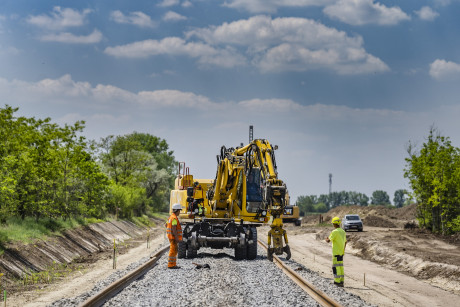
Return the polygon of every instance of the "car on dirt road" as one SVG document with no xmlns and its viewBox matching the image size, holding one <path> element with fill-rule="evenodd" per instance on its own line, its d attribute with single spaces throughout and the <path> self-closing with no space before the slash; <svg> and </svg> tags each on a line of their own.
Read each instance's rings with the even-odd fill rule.
<svg viewBox="0 0 460 307">
<path fill-rule="evenodd" d="M 359 231 L 363 231 L 363 223 L 358 214 L 348 214 L 350 215 L 345 215 L 345 216 L 342 222 L 342 228 L 346 231 L 353 229 L 355 229 Z"/>
</svg>

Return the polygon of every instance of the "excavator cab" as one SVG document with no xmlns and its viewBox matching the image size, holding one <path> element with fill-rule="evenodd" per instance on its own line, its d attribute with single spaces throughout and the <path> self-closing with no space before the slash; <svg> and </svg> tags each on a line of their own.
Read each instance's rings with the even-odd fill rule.
<svg viewBox="0 0 460 307">
<path fill-rule="evenodd" d="M 246 208 L 247 212 L 255 213 L 262 209 L 266 209 L 263 206 L 263 191 L 261 187 L 261 173 L 260 168 L 252 168 L 249 172 L 246 178 Z"/>
</svg>

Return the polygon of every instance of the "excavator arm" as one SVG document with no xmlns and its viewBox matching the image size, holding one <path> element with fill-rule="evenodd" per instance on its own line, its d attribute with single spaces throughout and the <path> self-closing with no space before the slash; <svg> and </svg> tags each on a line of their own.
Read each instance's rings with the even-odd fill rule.
<svg viewBox="0 0 460 307">
<path fill-rule="evenodd" d="M 278 179 L 277 174 L 276 163 L 274 151 L 278 146 L 272 147 L 270 143 L 266 140 L 256 139 L 246 146 L 235 148 L 227 148 L 222 145 L 220 156 L 217 156 L 218 165 L 216 174 L 216 178 L 208 196 L 215 209 L 221 208 L 229 206 L 229 202 L 236 199 L 237 181 L 240 176 L 244 176 L 245 180 L 250 175 L 252 170 L 256 169 L 260 170 L 260 188 L 262 192 L 262 207 L 267 210 L 274 218 L 278 218 L 283 212 L 286 202 L 285 198 L 286 194 L 286 186 L 282 180 Z"/>
</svg>

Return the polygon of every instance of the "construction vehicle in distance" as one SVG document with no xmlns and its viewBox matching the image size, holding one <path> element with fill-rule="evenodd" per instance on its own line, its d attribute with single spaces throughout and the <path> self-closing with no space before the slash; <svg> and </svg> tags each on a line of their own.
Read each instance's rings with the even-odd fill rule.
<svg viewBox="0 0 460 307">
<path fill-rule="evenodd" d="M 289 194 L 290 193 L 286 192 L 286 205 L 283 213 L 281 216 L 283 223 L 294 223 L 295 226 L 301 226 L 300 210 L 297 204 L 293 205 L 290 205 L 290 199 Z"/>
<path fill-rule="evenodd" d="M 220 155 L 217 156 L 217 170 L 215 179 L 195 179 L 183 162 L 179 163 L 179 171 L 175 183 L 175 189 L 170 192 L 170 207 L 177 202 L 183 206 L 179 216 L 183 230 L 183 241 L 179 242 L 178 251 L 178 258 L 195 258 L 200 247 L 207 247 L 217 249 L 230 248 L 234 249 L 235 260 L 255 259 L 257 255 L 257 227 L 267 223 L 272 220 L 282 224 L 280 217 L 283 213 L 286 206 L 286 186 L 284 182 L 277 178 L 277 169 L 274 151 L 278 146 L 272 147 L 268 141 L 263 139 L 252 140 L 248 145 L 234 148 L 221 147 Z M 289 247 L 285 248 L 281 240 L 274 240 L 275 248 L 279 251 L 289 251 Z"/>
</svg>

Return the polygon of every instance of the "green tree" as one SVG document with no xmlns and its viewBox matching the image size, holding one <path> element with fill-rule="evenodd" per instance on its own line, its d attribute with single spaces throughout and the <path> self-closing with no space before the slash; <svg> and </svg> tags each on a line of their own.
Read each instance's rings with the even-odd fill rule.
<svg viewBox="0 0 460 307">
<path fill-rule="evenodd" d="M 327 209 L 331 209 L 332 208 L 330 198 L 328 194 L 322 194 L 318 197 L 317 202 L 318 203 L 324 203 L 326 205 Z"/>
<path fill-rule="evenodd" d="M 16 117 L 15 113 L 18 109 L 8 106 L 0 109 L 0 181 L 1 185 L 0 194 L 0 220 L 4 222 L 7 216 L 33 216 L 37 219 L 44 217 L 52 218 L 60 216 L 67 217 L 92 214 L 103 215 L 102 205 L 108 184 L 107 177 L 101 172 L 91 154 L 84 137 L 78 135 L 84 130 L 84 122 L 77 122 L 73 125 L 66 125 L 62 127 L 51 123 L 51 119 L 47 118 L 43 120 L 34 118 Z"/>
<path fill-rule="evenodd" d="M 316 196 L 299 196 L 296 202 L 299 208 L 300 214 L 301 215 L 303 216 L 311 212 L 315 212 L 314 206 L 316 203 Z"/>
<path fill-rule="evenodd" d="M 362 193 L 356 192 L 347 192 L 349 193 L 348 198 L 349 199 L 348 204 L 355 205 L 364 206 L 368 206 L 369 198 L 369 197 Z"/>
<path fill-rule="evenodd" d="M 395 191 L 394 196 L 393 202 L 395 206 L 395 207 L 399 208 L 403 207 L 406 201 L 406 199 L 407 191 L 403 189 L 399 189 Z"/>
<path fill-rule="evenodd" d="M 390 199 L 388 193 L 382 190 L 377 190 L 372 193 L 371 202 L 372 205 L 391 205 Z"/>
<path fill-rule="evenodd" d="M 315 212 L 322 213 L 324 213 L 328 211 L 328 209 L 326 205 L 327 204 L 325 204 L 321 202 L 319 203 L 318 203 L 314 206 L 315 208 Z"/>
<path fill-rule="evenodd" d="M 99 145 L 101 149 L 100 160 L 107 175 L 113 180 L 115 184 L 130 188 L 138 194 L 138 188 L 142 188 L 145 196 L 136 198 L 136 205 L 130 208 L 138 215 L 146 213 L 152 210 L 166 210 L 169 203 L 169 190 L 172 188 L 174 179 L 175 161 L 171 151 L 167 151 L 168 147 L 167 143 L 163 140 L 147 134 L 135 133 L 123 136 L 110 136 L 103 139 Z M 114 213 L 115 207 L 109 206 L 109 210 Z"/>
<path fill-rule="evenodd" d="M 169 173 L 175 173 L 177 164 L 174 157 L 173 152 L 169 150 L 169 146 L 165 140 L 149 134 L 135 132 L 127 136 L 127 137 L 141 144 L 141 145 L 144 150 L 152 155 L 157 163 L 157 168 L 166 170 Z"/>
<path fill-rule="evenodd" d="M 460 160 L 459 149 L 452 146 L 449 138 L 440 135 L 435 128 L 431 127 L 427 141 L 422 146 L 421 151 L 416 151 L 414 146 L 410 142 L 407 149 L 409 156 L 406 160 L 405 177 L 408 178 L 416 200 L 418 204 L 418 219 L 421 226 L 430 229 L 434 232 L 441 232 L 445 234 L 454 231 L 457 227 L 456 223 L 459 219 L 460 211 L 459 200 L 460 182 Z"/>
</svg>

